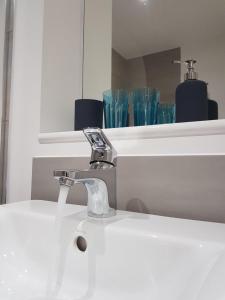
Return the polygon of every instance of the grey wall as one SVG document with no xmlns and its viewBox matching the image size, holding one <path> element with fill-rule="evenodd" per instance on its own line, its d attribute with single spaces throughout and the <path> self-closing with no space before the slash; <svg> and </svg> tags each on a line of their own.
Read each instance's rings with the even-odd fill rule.
<svg viewBox="0 0 225 300">
<path fill-rule="evenodd" d="M 118 197 L 118 209 L 135 211 L 168 216 L 201 220 L 221 222 L 225 223 L 225 186 L 224 182 L 225 166 L 225 155 L 218 156 L 199 156 L 135 157 L 120 157 L 118 160 L 117 183 Z M 40 199 L 53 201 L 57 201 L 59 187 L 52 175 L 54 169 L 60 169 L 71 168 L 82 169 L 88 167 L 88 159 L 84 158 L 54 157 L 49 158 L 34 158 L 33 163 L 32 194 L 32 199 Z M 68 203 L 86 204 L 87 200 L 87 195 L 85 189 L 82 185 L 76 185 L 71 190 Z"/>
<path fill-rule="evenodd" d="M 147 84 L 160 90 L 160 98 L 162 102 L 175 102 L 175 91 L 177 86 L 180 82 L 181 74 L 181 66 L 177 64 L 172 64 L 172 60 L 180 60 L 181 56 L 181 49 L 179 48 L 169 50 L 144 56 L 144 63 L 146 68 L 147 80 Z"/>
<path fill-rule="evenodd" d="M 124 58 L 117 52 L 113 49 L 112 50 L 112 75 L 111 80 L 112 80 L 111 84 L 111 88 L 114 89 L 121 89 L 128 88 L 128 77 L 127 70 L 128 64 L 126 59 Z"/>
<path fill-rule="evenodd" d="M 147 87 L 146 69 L 144 63 L 143 57 L 140 57 L 128 60 L 123 57 L 117 52 L 113 49 L 112 50 L 112 89 L 124 89 L 124 88 L 128 89 L 140 87 Z"/>
<path fill-rule="evenodd" d="M 128 88 L 130 88 L 130 89 L 139 87 L 140 88 L 148 86 L 152 86 L 153 85 L 148 85 L 147 80 L 147 78 L 146 69 L 143 57 L 137 57 L 139 58 L 130 59 L 126 62 L 128 62 L 127 72 L 129 80 L 128 83 Z"/>
<path fill-rule="evenodd" d="M 160 90 L 160 97 L 162 102 L 175 102 L 175 91 L 177 86 L 180 82 L 181 72 L 181 66 L 172 64 L 172 60 L 180 60 L 181 56 L 181 52 L 180 48 L 176 48 L 165 51 L 151 54 L 141 57 L 130 59 L 126 59 L 123 57 L 112 48 L 112 89 L 126 88 L 127 89 L 137 88 L 149 86 L 150 87 L 154 87 Z"/>
</svg>

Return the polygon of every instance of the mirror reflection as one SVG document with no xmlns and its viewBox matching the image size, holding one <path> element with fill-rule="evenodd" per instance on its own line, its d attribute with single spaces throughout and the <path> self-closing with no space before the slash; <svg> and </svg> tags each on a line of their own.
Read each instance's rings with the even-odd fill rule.
<svg viewBox="0 0 225 300">
<path fill-rule="evenodd" d="M 112 0 L 112 7 L 113 16 L 112 21 L 112 89 L 124 89 L 130 91 L 132 114 L 135 120 L 129 119 L 131 125 L 141 125 L 163 123 L 199 121 L 216 119 L 225 117 L 225 87 L 224 83 L 225 75 L 225 2 L 220 0 L 213 1 L 205 0 L 192 1 L 171 0 L 167 1 L 159 0 Z M 157 110 L 155 101 L 150 91 L 156 89 L 160 94 Z M 173 118 L 174 109 L 176 112 Z"/>
<path fill-rule="evenodd" d="M 69 42 L 65 47 L 70 79 L 78 76 L 76 64 L 68 64 L 70 54 L 73 63 L 77 47 L 78 27 L 84 38 L 82 94 L 75 92 L 72 81 L 67 81 L 67 90 L 70 94 L 60 94 L 61 103 L 68 102 L 70 107 L 67 111 L 67 120 L 69 113 L 70 124 L 61 130 L 74 130 L 74 123 L 79 129 L 86 124 L 101 124 L 103 112 L 104 116 L 103 126 L 109 128 L 114 127 L 135 126 L 220 119 L 225 117 L 225 0 L 197 0 L 166 0 L 85 0 L 84 29 L 82 33 L 81 19 L 78 26 L 75 12 L 78 8 L 67 7 L 63 12 L 62 19 L 72 21 L 64 31 L 70 30 L 68 37 Z M 50 71 L 53 63 L 48 61 L 51 56 L 52 46 L 46 36 L 44 40 L 44 48 L 48 54 L 42 58 Z M 45 108 L 47 103 L 54 99 L 53 95 L 42 95 L 42 114 L 49 123 L 48 113 Z M 50 15 L 46 14 L 44 29 L 45 36 L 51 19 L 57 16 L 52 16 L 52 10 L 48 7 Z M 48 74 L 44 71 L 42 92 L 48 90 L 49 84 L 45 79 Z M 42 132 L 54 131 L 54 126 L 47 128 L 42 121 Z M 77 112 L 74 116 L 74 101 L 79 98 L 84 99 L 77 102 Z M 63 104 L 61 106 L 61 119 L 65 118 Z M 75 2 L 82 6 L 82 1 L 67 0 L 66 2 Z M 58 82 L 58 89 L 62 90 L 63 83 Z M 76 26 L 76 31 L 72 36 L 72 31 Z M 89 100 L 97 100 L 96 105 Z M 53 0 L 46 0 L 49 4 Z M 74 50 L 69 53 L 68 48 Z M 66 66 L 63 71 L 67 73 Z M 62 21 L 58 26 L 63 26 Z M 58 63 L 55 59 L 54 66 Z M 56 6 L 57 1 L 52 5 Z"/>
</svg>

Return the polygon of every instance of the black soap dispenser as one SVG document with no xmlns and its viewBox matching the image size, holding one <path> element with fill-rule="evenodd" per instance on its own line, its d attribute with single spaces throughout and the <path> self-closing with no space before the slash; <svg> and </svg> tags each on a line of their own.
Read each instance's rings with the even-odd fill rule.
<svg viewBox="0 0 225 300">
<path fill-rule="evenodd" d="M 208 99 L 208 120 L 218 120 L 218 103 L 214 100 Z"/>
<path fill-rule="evenodd" d="M 196 60 L 191 59 L 184 62 L 187 67 L 187 72 L 185 75 L 185 81 L 177 86 L 176 91 L 176 122 L 187 122 L 208 120 L 208 103 L 207 90 L 207 86 L 206 82 L 197 79 L 197 73 L 195 72 L 194 65 L 196 62 Z M 174 63 L 183 63 L 178 61 L 174 61 Z"/>
</svg>

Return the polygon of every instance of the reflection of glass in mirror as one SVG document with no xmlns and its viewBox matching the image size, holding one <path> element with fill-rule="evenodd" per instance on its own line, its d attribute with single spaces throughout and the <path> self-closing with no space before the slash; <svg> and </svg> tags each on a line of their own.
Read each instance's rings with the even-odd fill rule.
<svg viewBox="0 0 225 300">
<path fill-rule="evenodd" d="M 128 92 L 125 90 L 121 90 L 117 89 L 119 90 L 109 90 L 104 92 L 103 95 L 104 108 L 105 126 L 107 128 L 113 128 L 124 127 L 128 126 Z"/>
<path fill-rule="evenodd" d="M 156 124 L 157 110 L 157 106 L 158 108 L 160 93 L 156 89 L 146 88 L 138 88 L 140 89 L 136 89 L 132 90 L 131 95 L 131 101 L 134 118 L 134 126 L 136 126 L 151 125 Z"/>
<path fill-rule="evenodd" d="M 159 104 L 157 110 L 157 124 L 164 124 L 175 123 L 175 105 L 173 104 L 161 103 L 163 104 Z"/>
</svg>

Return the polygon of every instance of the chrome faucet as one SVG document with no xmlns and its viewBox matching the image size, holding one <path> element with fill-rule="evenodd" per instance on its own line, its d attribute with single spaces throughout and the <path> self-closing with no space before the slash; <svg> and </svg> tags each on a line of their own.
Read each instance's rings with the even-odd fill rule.
<svg viewBox="0 0 225 300">
<path fill-rule="evenodd" d="M 81 183 L 85 185 L 88 193 L 88 202 L 87 207 L 89 216 L 93 217 L 102 218 L 109 217 L 115 215 L 116 203 L 116 169 L 117 157 L 116 152 L 111 144 L 101 129 L 95 128 L 88 128 L 83 130 L 84 133 L 91 146 L 92 150 L 89 169 L 85 170 L 54 170 L 54 177 L 58 180 L 60 185 L 65 185 L 71 187 L 75 184 Z"/>
</svg>

